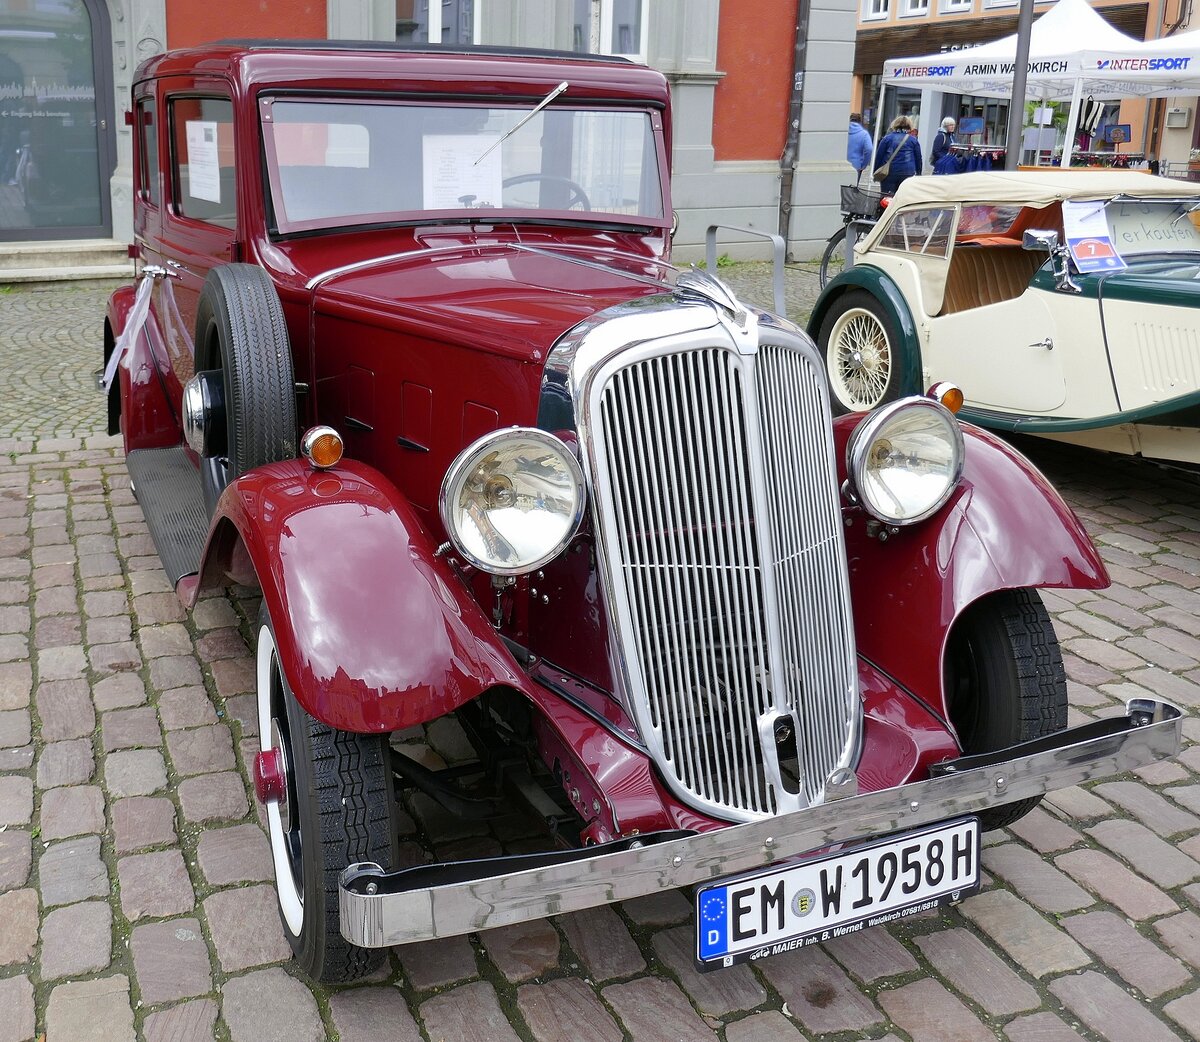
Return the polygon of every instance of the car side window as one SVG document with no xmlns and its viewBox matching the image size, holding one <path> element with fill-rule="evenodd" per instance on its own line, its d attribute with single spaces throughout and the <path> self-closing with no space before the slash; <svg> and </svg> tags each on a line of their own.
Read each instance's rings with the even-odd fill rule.
<svg viewBox="0 0 1200 1042">
<path fill-rule="evenodd" d="M 138 164 L 139 194 L 148 205 L 158 207 L 160 200 L 159 165 L 156 106 L 154 100 L 148 99 L 137 103 L 136 124 L 139 128 Z"/>
<path fill-rule="evenodd" d="M 947 254 L 954 227 L 955 211 L 954 207 L 938 207 L 904 211 L 896 215 L 888 228 L 881 237 L 877 245 L 881 248 L 944 258 Z"/>
<path fill-rule="evenodd" d="M 182 216 L 233 229 L 237 221 L 233 112 L 232 102 L 226 98 L 188 96 L 170 99 L 172 200 L 174 211 Z"/>
</svg>

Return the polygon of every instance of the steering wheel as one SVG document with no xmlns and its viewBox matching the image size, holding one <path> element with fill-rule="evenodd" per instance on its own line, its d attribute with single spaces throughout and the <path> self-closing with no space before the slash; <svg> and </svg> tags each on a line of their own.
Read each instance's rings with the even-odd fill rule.
<svg viewBox="0 0 1200 1042">
<path fill-rule="evenodd" d="M 572 209 L 578 204 L 581 209 L 590 211 L 592 207 L 585 191 L 578 183 L 566 177 L 535 172 L 505 178 L 502 183 L 503 188 L 527 183 L 542 182 L 564 186 L 569 190 L 568 200 L 564 209 Z"/>
</svg>

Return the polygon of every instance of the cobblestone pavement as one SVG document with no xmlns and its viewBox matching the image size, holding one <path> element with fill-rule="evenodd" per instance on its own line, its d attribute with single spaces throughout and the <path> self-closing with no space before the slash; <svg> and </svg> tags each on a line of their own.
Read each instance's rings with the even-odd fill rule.
<svg viewBox="0 0 1200 1042">
<path fill-rule="evenodd" d="M 86 376 L 97 365 L 102 292 L 62 290 L 0 294 L 0 1036 L 0 1042 L 104 1042 L 436 1040 L 838 1042 L 861 1038 L 937 1042 L 1059 1042 L 1071 1039 L 1144 1042 L 1200 1037 L 1200 725 L 1189 719 L 1180 760 L 1055 795 L 1023 822 L 987 838 L 985 890 L 957 906 L 755 964 L 699 977 L 690 966 L 691 917 L 686 896 L 674 891 L 610 908 L 395 951 L 381 978 L 354 989 L 314 989 L 293 974 L 277 922 L 268 854 L 244 772 L 253 742 L 252 661 L 244 638 L 253 603 L 215 595 L 185 617 L 159 569 L 116 442 L 99 434 L 103 409 Z M 1046 594 L 1065 648 L 1074 721 L 1113 711 L 1127 697 L 1153 691 L 1192 708 L 1200 703 L 1200 493 L 1194 475 L 1029 440 L 1021 445 L 1063 489 L 1097 540 L 1115 581 L 1109 591 Z M 430 762 L 461 756 L 461 740 L 451 727 L 433 726 L 427 735 Z M 497 850 L 496 835 L 442 835 L 460 850 Z"/>
</svg>

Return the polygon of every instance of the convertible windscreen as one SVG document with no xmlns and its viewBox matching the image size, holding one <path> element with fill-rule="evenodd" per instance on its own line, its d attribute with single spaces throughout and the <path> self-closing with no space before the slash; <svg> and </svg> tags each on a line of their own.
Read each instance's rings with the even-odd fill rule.
<svg viewBox="0 0 1200 1042">
<path fill-rule="evenodd" d="M 1200 219 L 1200 211 L 1193 212 L 1196 200 L 1145 200 L 1113 199 L 1105 205 L 1105 212 L 1113 245 L 1123 255 L 1187 252 L 1200 253 L 1200 231 L 1193 219 Z"/>
<path fill-rule="evenodd" d="M 261 102 L 269 177 L 277 230 L 284 232 L 420 219 L 453 211 L 494 211 L 485 218 L 526 219 L 550 216 L 633 224 L 662 223 L 665 208 L 660 187 L 659 157 L 649 112 L 550 108 L 530 116 L 531 106 L 484 106 L 413 104 L 383 101 L 345 101 L 274 98 Z"/>
</svg>

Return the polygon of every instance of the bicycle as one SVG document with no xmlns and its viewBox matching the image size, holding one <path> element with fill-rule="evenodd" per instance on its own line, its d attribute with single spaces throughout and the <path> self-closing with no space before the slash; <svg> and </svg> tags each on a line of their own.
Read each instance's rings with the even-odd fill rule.
<svg viewBox="0 0 1200 1042">
<path fill-rule="evenodd" d="M 820 262 L 819 277 L 820 288 L 824 289 L 831 277 L 830 268 L 836 266 L 836 259 L 841 253 L 848 229 L 855 221 L 865 228 L 877 222 L 887 204 L 886 200 L 876 188 L 865 188 L 858 185 L 842 185 L 840 189 L 843 226 L 830 236 Z"/>
</svg>

